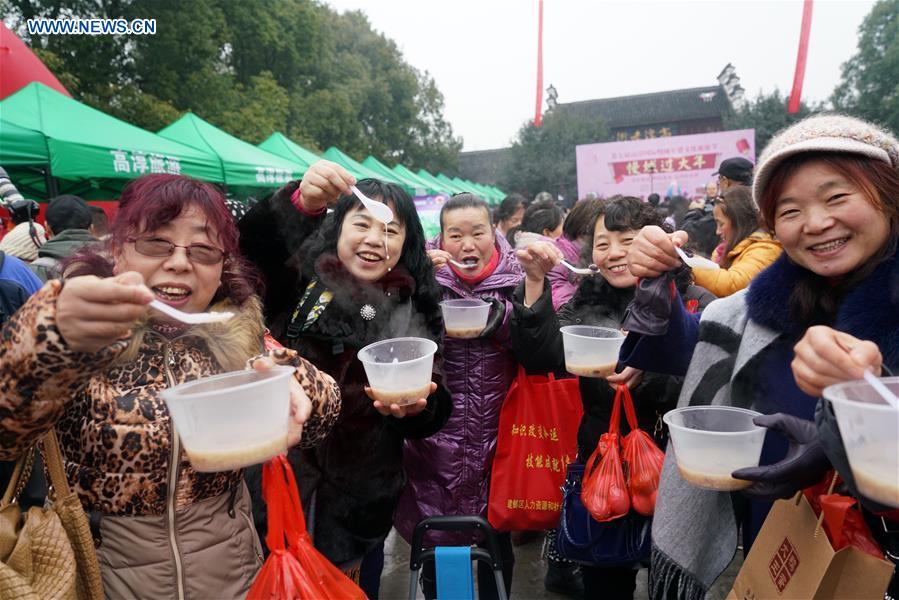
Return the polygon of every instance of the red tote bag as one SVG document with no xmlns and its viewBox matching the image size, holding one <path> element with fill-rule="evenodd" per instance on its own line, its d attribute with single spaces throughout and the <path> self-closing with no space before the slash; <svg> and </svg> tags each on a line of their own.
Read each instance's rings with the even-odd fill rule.
<svg viewBox="0 0 899 600">
<path fill-rule="evenodd" d="M 561 509 L 562 495 L 561 489 L 569 462 L 574 462 L 577 454 L 577 432 L 583 413 L 577 378 L 556 379 L 553 375 L 528 375 L 520 366 L 518 372 L 501 409 L 496 453 L 493 463 L 488 505 L 488 520 L 493 527 L 502 531 L 542 530 L 554 527 L 558 524 Z"/>
</svg>

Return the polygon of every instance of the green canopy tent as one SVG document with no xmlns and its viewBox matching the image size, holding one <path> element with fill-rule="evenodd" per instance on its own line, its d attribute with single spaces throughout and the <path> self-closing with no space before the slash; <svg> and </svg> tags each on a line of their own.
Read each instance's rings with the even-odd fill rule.
<svg viewBox="0 0 899 600">
<path fill-rule="evenodd" d="M 469 180 L 464 180 L 455 176 L 452 181 L 457 181 L 475 190 L 478 195 L 489 203 L 491 203 L 495 200 L 493 192 L 486 189 L 485 186 Z"/>
<path fill-rule="evenodd" d="M 378 174 L 378 179 L 385 181 L 395 180 L 402 187 L 413 197 L 425 194 L 423 189 L 420 195 L 415 185 L 400 177 L 388 167 L 370 155 L 360 164 L 366 168 L 373 172 Z"/>
<path fill-rule="evenodd" d="M 480 184 L 483 188 L 493 195 L 494 198 L 499 202 L 505 198 L 506 194 L 501 190 L 493 186 L 485 184 Z"/>
<path fill-rule="evenodd" d="M 368 156 L 362 164 L 372 170 L 383 174 L 382 178 L 386 179 L 391 178 L 398 179 L 401 183 L 413 197 L 419 197 L 430 196 L 438 194 L 438 190 L 433 189 L 431 185 L 414 176 L 407 176 L 396 170 L 389 167 L 382 163 L 372 156 Z"/>
<path fill-rule="evenodd" d="M 468 183 L 473 186 L 477 189 L 481 191 L 481 196 L 490 203 L 496 203 L 502 198 L 498 198 L 496 192 L 488 186 L 475 182 L 469 180 Z"/>
<path fill-rule="evenodd" d="M 36 130 L 25 128 L 8 121 L 0 116 L 0 164 L 6 168 L 21 165 L 37 165 L 49 162 L 49 154 L 46 140 L 43 134 Z"/>
<path fill-rule="evenodd" d="M 367 167 L 346 154 L 337 148 L 332 146 L 324 152 L 323 157 L 342 166 L 354 176 L 358 179 L 372 178 L 386 181 L 402 185 L 403 183 L 395 175 L 389 177 L 382 173 L 376 171 Z"/>
<path fill-rule="evenodd" d="M 424 169 L 420 169 L 416 174 L 423 179 L 432 183 L 434 187 L 444 190 L 451 194 L 460 193 L 468 190 L 464 190 L 450 181 L 448 180 L 440 180 L 436 177 Z"/>
<path fill-rule="evenodd" d="M 73 193 L 88 199 L 106 199 L 117 197 L 126 182 L 147 173 L 181 173 L 214 182 L 222 182 L 223 176 L 215 157 L 194 148 L 169 140 L 93 109 L 38 82 L 34 82 L 0 102 L 0 165 L 11 165 L 10 172 L 21 192 L 32 198 L 45 199 L 58 193 Z M 38 133 L 40 137 L 33 134 L 23 134 L 22 129 Z"/>
<path fill-rule="evenodd" d="M 472 193 L 477 194 L 479 193 L 477 189 L 466 184 L 457 178 L 455 179 L 451 179 L 442 173 L 438 173 L 438 175 L 436 175 L 436 179 L 443 182 L 448 185 L 453 185 L 462 192 Z"/>
<path fill-rule="evenodd" d="M 30 198 L 46 198 L 45 189 L 50 188 L 56 190 L 56 183 L 49 175 L 49 165 L 50 161 L 46 139 L 41 132 L 19 126 L 0 118 L 0 166 L 6 169 L 20 191 Z"/>
<path fill-rule="evenodd" d="M 446 188 L 446 186 L 436 186 L 434 182 L 425 179 L 401 164 L 398 164 L 393 167 L 394 172 L 399 176 L 418 182 L 419 185 L 429 190 L 429 194 L 437 195 L 440 194 L 449 195 L 450 193 Z"/>
<path fill-rule="evenodd" d="M 257 146 L 261 149 L 304 166 L 303 174 L 309 166 L 322 159 L 319 155 L 297 144 L 278 131 Z"/>
<path fill-rule="evenodd" d="M 256 191 L 260 188 L 277 188 L 301 176 L 306 167 L 299 163 L 268 152 L 229 134 L 191 113 L 187 114 L 158 132 L 164 138 L 182 143 L 214 155 L 220 163 L 224 176 L 224 183 L 231 193 L 240 196 L 249 188 Z"/>
<path fill-rule="evenodd" d="M 491 204 L 496 204 L 502 201 L 504 197 L 497 189 L 484 184 L 466 179 L 465 181 L 470 185 L 481 191 L 481 197 Z"/>
</svg>

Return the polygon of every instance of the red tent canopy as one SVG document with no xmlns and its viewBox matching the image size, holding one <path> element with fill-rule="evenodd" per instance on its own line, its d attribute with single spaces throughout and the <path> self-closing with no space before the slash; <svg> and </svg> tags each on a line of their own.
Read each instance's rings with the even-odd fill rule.
<svg viewBox="0 0 899 600">
<path fill-rule="evenodd" d="M 34 81 L 40 82 L 70 97 L 72 96 L 35 54 L 0 20 L 0 99 L 5 98 Z"/>
</svg>

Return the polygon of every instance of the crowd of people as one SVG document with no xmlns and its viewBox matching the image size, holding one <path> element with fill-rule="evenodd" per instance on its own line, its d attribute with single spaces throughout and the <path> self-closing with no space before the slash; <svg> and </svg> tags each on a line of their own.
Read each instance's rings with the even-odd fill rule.
<svg viewBox="0 0 899 600">
<path fill-rule="evenodd" d="M 159 392 L 181 382 L 228 371 L 291 365 L 289 461 L 295 472 L 309 529 L 318 551 L 357 582 L 368 598 L 378 598 L 386 537 L 393 527 L 407 542 L 420 519 L 441 515 L 486 515 L 503 402 L 517 373 L 566 375 L 561 326 L 576 324 L 624 330 L 627 336 L 613 375 L 578 378 L 583 415 L 577 435 L 578 461 L 584 463 L 609 429 L 617 387 L 629 388 L 639 425 L 666 454 L 652 524 L 652 553 L 643 564 L 574 564 L 559 555 L 548 532 L 546 588 L 580 598 L 633 599 L 638 569 L 648 567 L 651 599 L 702 599 L 736 553 L 739 531 L 748 553 L 775 499 L 790 497 L 836 469 L 863 508 L 879 544 L 896 547 L 899 512 L 863 496 L 855 484 L 832 410 L 821 398 L 827 385 L 899 371 L 899 141 L 871 123 L 840 115 L 817 115 L 800 122 L 773 137 L 754 165 L 742 157 L 722 161 L 716 182 L 691 201 L 680 197 L 583 199 L 568 210 L 549 196 L 530 201 L 514 193 L 494 209 L 473 193 L 456 194 L 441 206 L 439 236 L 426 239 L 409 194 L 396 184 L 356 179 L 339 165 L 324 160 L 247 211 L 231 211 L 218 188 L 181 175 L 145 175 L 124 188 L 114 221 L 76 196 L 56 196 L 46 208 L 46 228 L 37 225 L 35 203 L 13 194 L 6 199 L 15 226 L 0 241 L 0 449 L 5 480 L 13 463 L 52 428 L 59 437 L 69 481 L 90 519 L 108 597 L 244 598 L 265 557 L 266 514 L 259 466 L 218 473 L 196 472 L 183 451 Z M 756 423 L 769 429 L 759 466 L 732 473 L 752 485 L 734 494 L 695 488 L 679 475 L 662 418 L 675 407 L 710 404 L 750 408 L 763 414 Z M 430 339 L 438 344 L 428 394 L 406 406 L 381 404 L 371 390 L 357 351 L 374 342 L 403 336 Z M 480 299 L 490 304 L 487 326 L 472 338 L 447 337 L 439 303 L 455 299 Z M 232 310 L 238 316 L 225 324 L 183 325 L 150 310 L 153 298 L 188 312 Z M 499 532 L 505 593 L 513 594 L 514 547 L 511 532 Z M 351 186 L 392 209 L 393 221 L 379 223 L 350 190 Z M 718 262 L 717 270 L 689 269 L 678 252 L 682 249 Z M 444 532 L 428 543 L 483 544 L 475 535 Z M 420 583 L 426 598 L 437 597 L 435 567 L 428 563 Z M 481 598 L 497 597 L 491 569 L 478 571 Z M 654 327 L 631 329 L 633 314 L 648 315 Z M 578 275 L 561 263 L 593 269 L 593 275 Z M 895 575 L 886 597 L 899 597 Z"/>
</svg>

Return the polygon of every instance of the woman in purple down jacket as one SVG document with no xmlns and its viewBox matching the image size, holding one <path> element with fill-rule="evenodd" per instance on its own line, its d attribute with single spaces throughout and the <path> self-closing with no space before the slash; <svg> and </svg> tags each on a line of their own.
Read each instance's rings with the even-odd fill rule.
<svg viewBox="0 0 899 600">
<path fill-rule="evenodd" d="M 487 203 L 473 194 L 459 194 L 450 199 L 440 211 L 441 234 L 431 245 L 430 254 L 436 270 L 436 279 L 442 287 L 444 300 L 463 298 L 481 298 L 492 303 L 487 326 L 476 338 L 461 339 L 444 336 L 444 361 L 447 385 L 452 397 L 453 409 L 450 419 L 441 431 L 426 439 L 405 441 L 404 464 L 408 479 L 397 510 L 395 524 L 400 534 L 409 542 L 415 526 L 422 518 L 438 515 L 486 515 L 490 473 L 497 440 L 500 409 L 517 370 L 509 341 L 510 297 L 524 275 L 507 240 L 494 234 Z M 502 553 L 505 588 L 510 592 L 514 560 L 509 533 L 499 535 Z M 492 598 L 496 592 L 492 571 L 483 564 L 478 573 L 481 598 Z M 460 534 L 439 534 L 428 538 L 429 542 L 443 544 L 473 543 L 473 537 Z M 436 584 L 433 566 L 423 569 L 422 585 L 426 598 L 436 597 Z M 448 263 L 450 259 L 468 267 L 464 268 Z"/>
</svg>

